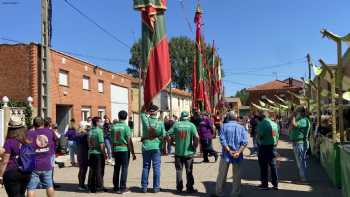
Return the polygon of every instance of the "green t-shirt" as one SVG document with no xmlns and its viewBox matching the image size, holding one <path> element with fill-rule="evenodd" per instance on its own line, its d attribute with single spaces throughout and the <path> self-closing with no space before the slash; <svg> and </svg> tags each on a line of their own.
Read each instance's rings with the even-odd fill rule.
<svg viewBox="0 0 350 197">
<path fill-rule="evenodd" d="M 142 135 L 143 141 L 143 145 L 142 147 L 143 151 L 154 150 L 159 150 L 161 146 L 161 140 L 165 135 L 165 130 L 164 123 L 160 121 L 158 121 L 157 117 L 153 116 L 147 117 L 146 113 L 141 113 L 141 116 L 143 128 Z"/>
<path fill-rule="evenodd" d="M 127 146 L 129 141 L 128 141 L 131 136 L 131 132 L 129 127 L 126 123 L 122 122 L 119 122 L 113 125 L 112 124 L 110 135 L 111 135 L 110 138 L 112 142 L 112 148 L 113 152 L 117 152 L 128 151 L 128 146 Z"/>
<path fill-rule="evenodd" d="M 295 128 L 293 128 L 289 136 L 292 141 L 298 143 L 303 143 L 308 141 L 307 137 L 308 137 L 310 131 L 311 125 L 309 124 L 311 124 L 308 118 L 306 117 L 300 117 L 299 119 L 298 117 L 296 121 L 297 125 Z"/>
<path fill-rule="evenodd" d="M 196 127 L 194 124 L 187 120 L 183 121 L 180 121 L 174 124 L 172 128 L 169 130 L 168 135 L 175 137 L 175 143 L 176 141 L 175 150 L 175 155 L 177 156 L 181 156 L 185 157 L 192 156 L 195 154 L 195 149 L 192 144 L 193 140 L 194 137 L 198 137 L 198 135 Z"/>
<path fill-rule="evenodd" d="M 275 122 L 268 118 L 265 118 L 265 119 L 259 122 L 257 126 L 257 132 L 259 143 L 262 145 L 276 145 L 279 138 L 279 128 L 277 124 Z"/>
<path fill-rule="evenodd" d="M 97 127 L 93 127 L 89 132 L 88 137 L 89 150 L 88 153 L 91 154 L 102 154 L 102 151 L 100 149 L 100 145 L 104 143 L 104 139 L 103 130 L 101 128 Z"/>
</svg>

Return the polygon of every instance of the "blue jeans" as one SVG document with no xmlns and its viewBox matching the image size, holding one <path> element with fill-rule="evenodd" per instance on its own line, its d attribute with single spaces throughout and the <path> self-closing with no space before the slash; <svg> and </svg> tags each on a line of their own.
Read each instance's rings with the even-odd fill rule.
<svg viewBox="0 0 350 197">
<path fill-rule="evenodd" d="M 108 159 L 112 159 L 111 143 L 111 139 L 109 137 L 105 137 L 104 140 L 105 146 L 107 151 Z"/>
<path fill-rule="evenodd" d="M 293 146 L 294 153 L 296 160 L 299 171 L 299 175 L 301 179 L 305 179 L 307 175 L 307 157 L 308 143 L 294 143 Z"/>
<path fill-rule="evenodd" d="M 76 163 L 75 157 L 76 153 L 76 143 L 73 141 L 68 141 L 68 146 L 70 158 L 70 160 L 72 164 Z"/>
<path fill-rule="evenodd" d="M 47 189 L 53 187 L 52 170 L 47 170 L 49 171 L 33 171 L 31 175 L 31 178 L 27 186 L 27 188 L 29 191 L 33 191 L 34 190 L 38 187 L 39 183 L 40 183 L 43 189 Z"/>
<path fill-rule="evenodd" d="M 160 173 L 161 159 L 161 155 L 160 150 L 151 150 L 147 151 L 143 151 L 143 167 L 141 183 L 142 188 L 145 189 L 148 187 L 148 180 L 149 172 L 152 164 L 153 170 L 153 189 L 158 190 L 156 189 L 160 189 Z"/>
</svg>

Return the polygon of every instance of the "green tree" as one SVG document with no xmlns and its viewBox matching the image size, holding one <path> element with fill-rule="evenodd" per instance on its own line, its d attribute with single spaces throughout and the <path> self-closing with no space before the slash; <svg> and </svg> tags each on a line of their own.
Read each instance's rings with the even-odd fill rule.
<svg viewBox="0 0 350 197">
<path fill-rule="evenodd" d="M 239 97 L 243 105 L 247 105 L 247 104 L 249 97 L 249 93 L 245 88 L 243 89 L 242 89 L 236 92 L 236 93 L 235 97 Z"/>
<path fill-rule="evenodd" d="M 169 46 L 170 60 L 172 67 L 172 85 L 178 88 L 183 90 L 192 88 L 192 68 L 194 64 L 195 50 L 195 45 L 194 41 L 187 37 L 182 36 L 178 37 L 173 37 L 169 42 Z M 138 77 L 138 73 L 139 65 L 141 61 L 142 54 L 141 49 L 141 39 L 133 45 L 130 51 L 131 53 L 131 57 L 129 60 L 130 67 L 126 70 L 128 74 L 130 74 L 135 77 Z M 206 45 L 206 57 L 208 65 L 211 64 L 210 60 L 212 52 L 210 45 Z"/>
</svg>

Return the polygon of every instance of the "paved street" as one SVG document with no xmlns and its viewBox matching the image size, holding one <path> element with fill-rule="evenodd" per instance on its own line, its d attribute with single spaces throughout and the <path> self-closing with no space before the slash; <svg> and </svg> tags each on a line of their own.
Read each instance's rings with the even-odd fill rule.
<svg viewBox="0 0 350 197">
<path fill-rule="evenodd" d="M 318 162 L 312 162 L 311 167 L 311 177 L 310 184 L 301 184 L 297 183 L 297 171 L 290 144 L 283 141 L 279 145 L 279 152 L 281 156 L 279 165 L 280 187 L 280 191 L 260 191 L 254 188 L 259 184 L 259 169 L 256 157 L 247 157 L 243 163 L 242 178 L 243 176 L 242 197 L 266 196 L 271 197 L 277 196 L 288 197 L 341 197 L 341 191 L 331 186 L 331 185 Z M 139 189 L 141 172 L 141 164 L 142 160 L 140 154 L 138 154 L 138 159 L 130 163 L 129 172 L 128 185 L 133 193 L 125 194 L 127 196 L 138 196 L 142 195 L 149 196 L 176 196 L 175 191 L 175 174 L 173 158 L 168 156 L 162 158 L 162 171 L 161 184 L 163 191 L 156 195 L 151 193 L 145 194 L 139 193 Z M 195 186 L 199 191 L 195 196 L 209 196 L 215 189 L 215 185 L 218 168 L 218 163 L 200 163 L 201 158 L 196 158 L 194 168 Z M 56 169 L 55 174 L 55 181 L 60 184 L 61 188 L 56 192 L 56 196 L 60 197 L 77 196 L 85 196 L 89 193 L 79 192 L 76 190 L 77 186 L 77 168 L 67 167 L 69 168 Z M 112 166 L 106 166 L 105 184 L 107 188 L 112 188 Z M 92 196 L 114 196 L 117 194 L 105 193 L 99 194 L 88 194 Z M 0 196 L 6 196 L 4 189 L 0 189 Z M 215 146 L 219 151 L 219 144 L 215 140 Z M 44 192 L 40 191 L 37 196 L 44 196 Z M 227 181 L 231 181 L 231 176 L 229 173 Z M 226 188 L 228 194 L 230 185 L 228 184 Z M 244 153 L 249 156 L 249 149 Z M 140 143 L 136 146 L 140 149 Z"/>
</svg>

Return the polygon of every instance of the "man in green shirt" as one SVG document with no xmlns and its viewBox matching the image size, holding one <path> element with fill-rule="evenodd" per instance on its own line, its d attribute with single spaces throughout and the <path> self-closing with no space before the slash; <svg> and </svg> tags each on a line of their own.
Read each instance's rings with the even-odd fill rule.
<svg viewBox="0 0 350 197">
<path fill-rule="evenodd" d="M 141 182 L 142 192 L 145 193 L 147 192 L 148 182 L 148 176 L 152 164 L 153 170 L 153 192 L 157 194 L 160 190 L 160 176 L 161 154 L 160 147 L 163 140 L 165 136 L 165 132 L 164 123 L 158 120 L 157 115 L 159 108 L 152 104 L 149 106 L 142 108 L 141 116 L 142 124 L 143 128 L 141 141 L 143 142 L 142 148 L 143 162 L 143 168 Z M 147 110 L 148 116 L 146 113 Z"/>
<path fill-rule="evenodd" d="M 261 184 L 258 188 L 265 190 L 269 189 L 268 186 L 268 167 L 270 167 L 271 177 L 273 188 L 274 190 L 278 190 L 278 180 L 276 163 L 277 151 L 277 146 L 279 138 L 279 128 L 277 124 L 269 118 L 268 112 L 264 111 L 259 112 L 258 118 L 257 131 L 258 147 L 259 145 L 258 157 L 260 169 L 261 177 Z"/>
<path fill-rule="evenodd" d="M 307 152 L 309 145 L 308 138 L 311 126 L 310 120 L 308 119 L 306 109 L 303 107 L 299 107 L 292 115 L 292 121 L 291 123 L 292 129 L 290 133 L 290 138 L 293 142 L 293 148 L 299 171 L 300 180 L 304 182 L 306 181 L 307 156 Z"/>
<path fill-rule="evenodd" d="M 129 160 L 129 150 L 133 156 L 133 160 L 137 160 L 134 151 L 133 143 L 131 137 L 131 131 L 129 127 L 126 123 L 127 115 L 128 115 L 126 111 L 123 110 L 118 113 L 118 117 L 119 121 L 111 127 L 110 138 L 112 141 L 112 148 L 113 156 L 115 160 L 113 179 L 113 184 L 114 186 L 113 191 L 121 194 L 129 192 L 126 187 L 127 176 L 128 172 Z M 121 168 L 121 174 L 119 173 Z"/>
<path fill-rule="evenodd" d="M 89 165 L 90 163 L 89 178 L 88 185 L 90 192 L 95 193 L 104 190 L 103 185 L 103 180 L 105 164 L 105 159 L 106 155 L 104 143 L 104 138 L 103 131 L 102 127 L 103 123 L 100 117 L 94 117 L 92 120 L 92 127 L 89 132 L 88 136 L 89 154 Z"/>
<path fill-rule="evenodd" d="M 181 118 L 179 122 L 175 123 L 171 129 L 169 130 L 168 135 L 174 139 L 176 143 L 175 150 L 175 157 L 176 179 L 176 187 L 178 192 L 182 192 L 183 188 L 183 183 L 182 176 L 183 166 L 185 166 L 186 171 L 187 183 L 186 185 L 188 193 L 193 193 L 198 191 L 193 188 L 194 183 L 193 172 L 193 158 L 196 149 L 198 145 L 199 138 L 196 127 L 194 124 L 189 121 L 189 113 L 185 111 L 181 113 Z"/>
</svg>

